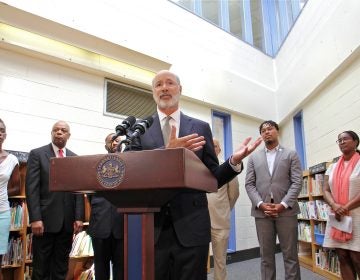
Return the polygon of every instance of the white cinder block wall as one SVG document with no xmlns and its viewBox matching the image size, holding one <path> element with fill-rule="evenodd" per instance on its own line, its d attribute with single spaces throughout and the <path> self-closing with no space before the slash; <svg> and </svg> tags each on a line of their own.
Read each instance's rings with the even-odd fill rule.
<svg viewBox="0 0 360 280">
<path fill-rule="evenodd" d="M 303 109 L 306 152 L 308 166 L 331 159 L 339 154 L 335 142 L 338 133 L 346 129 L 352 129 L 360 133 L 359 111 L 360 37 L 358 33 L 360 5 L 358 0 L 309 1 L 289 37 L 275 60 L 193 15 L 165 0 L 149 1 L 60 1 L 2 1 L 10 5 L 4 14 L 0 12 L 0 21 L 14 26 L 117 59 L 117 48 L 97 49 L 93 44 L 93 36 L 156 58 L 170 64 L 172 70 L 179 74 L 184 88 L 183 111 L 211 123 L 211 109 L 225 110 L 232 113 L 233 149 L 248 135 L 258 137 L 258 124 L 264 119 L 273 119 L 281 123 L 281 141 L 285 146 L 294 147 L 292 115 Z M 49 143 L 51 126 L 57 119 L 65 119 L 70 123 L 72 131 L 69 147 L 81 155 L 103 153 L 103 138 L 122 120 L 103 115 L 104 97 L 104 75 L 96 74 L 88 69 L 68 62 L 65 66 L 56 61 L 27 52 L 20 48 L 8 49 L 0 42 L 0 117 L 6 121 L 8 128 L 8 137 L 5 143 L 5 149 L 24 151 Z M 236 206 L 236 229 L 237 251 L 258 246 L 253 220 L 250 216 L 250 202 L 244 190 L 244 173 L 239 176 L 240 186 L 240 197 Z M 26 16 L 13 16 L 8 10 L 13 10 L 18 7 L 20 15 L 28 12 L 54 21 L 60 27 L 49 30 L 37 20 L 26 21 Z M 77 40 L 70 28 L 89 34 L 87 40 Z M 4 4 L 0 4 L 0 10 L 4 10 Z"/>
<path fill-rule="evenodd" d="M 111 132 L 120 120 L 108 117 L 103 115 L 104 81 L 104 77 L 99 77 L 76 70 L 0 49 L 0 58 L 1 62 L 0 71 L 1 118 L 7 123 L 8 135 L 4 146 L 8 149 L 28 152 L 33 148 L 50 143 L 50 134 L 52 125 L 59 119 L 67 120 L 71 127 L 71 137 L 69 141 L 69 149 L 73 148 L 78 155 L 104 153 L 104 140 L 106 135 Z"/>
<path fill-rule="evenodd" d="M 306 148 L 308 167 L 320 162 L 332 160 L 335 157 L 339 156 L 340 152 L 338 146 L 335 142 L 339 133 L 346 130 L 353 130 L 360 136 L 360 55 L 356 54 L 355 60 L 344 69 L 335 74 L 329 82 L 325 84 L 323 88 L 312 98 L 305 103 L 303 112 L 304 116 L 304 124 L 306 128 Z"/>
</svg>

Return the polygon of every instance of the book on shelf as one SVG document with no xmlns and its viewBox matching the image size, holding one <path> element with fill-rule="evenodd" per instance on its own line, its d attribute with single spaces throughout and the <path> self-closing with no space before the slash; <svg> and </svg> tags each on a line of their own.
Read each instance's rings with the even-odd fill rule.
<svg viewBox="0 0 360 280">
<path fill-rule="evenodd" d="M 6 254 L 3 256 L 1 265 L 18 265 L 22 264 L 23 258 L 23 245 L 22 240 L 20 237 L 16 237 L 12 236 L 9 240 Z"/>
<path fill-rule="evenodd" d="M 309 194 L 308 178 L 306 176 L 303 180 L 303 182 L 301 190 L 299 194 L 299 196 L 308 196 Z"/>
<path fill-rule="evenodd" d="M 310 242 L 312 241 L 311 234 L 311 228 L 309 222 L 305 222 L 302 221 L 298 222 L 298 236 L 299 240 L 306 241 L 306 242 Z"/>
<path fill-rule="evenodd" d="M 315 202 L 313 201 L 309 201 L 307 207 L 308 205 L 309 217 L 311 219 L 316 219 L 317 217 L 316 213 L 316 209 Z"/>
<path fill-rule="evenodd" d="M 328 220 L 328 213 L 329 213 L 331 209 L 329 205 L 323 200 L 315 200 L 316 208 L 317 219 L 326 220 Z"/>
<path fill-rule="evenodd" d="M 326 224 L 325 222 L 319 222 L 319 223 L 314 225 L 314 233 L 323 234 L 325 234 Z"/>
<path fill-rule="evenodd" d="M 10 205 L 11 224 L 11 229 L 19 229 L 23 228 L 24 224 L 24 201 L 20 202 L 11 202 Z"/>
<path fill-rule="evenodd" d="M 298 214 L 298 218 L 301 219 L 317 219 L 316 209 L 315 202 L 313 201 L 298 201 L 298 204 L 300 209 L 300 213 Z"/>
<path fill-rule="evenodd" d="M 72 247 L 70 254 L 71 257 L 90 256 L 93 256 L 94 254 L 92 245 L 91 238 L 86 232 L 87 231 L 82 231 L 75 235 L 73 242 Z"/>
<path fill-rule="evenodd" d="M 314 175 L 314 178 L 312 178 L 312 192 L 311 192 L 313 196 L 316 196 L 323 195 L 323 188 L 324 176 L 326 176 L 322 173 L 319 173 Z"/>
<path fill-rule="evenodd" d="M 309 219 L 309 217 L 307 205 L 308 202 L 306 201 L 298 201 L 298 204 L 300 209 L 300 213 L 298 215 L 298 219 Z"/>
<path fill-rule="evenodd" d="M 319 248 L 315 250 L 315 256 L 316 256 L 315 260 L 316 266 L 322 269 L 329 271 L 338 275 L 340 275 L 340 269 L 338 257 L 336 253 L 333 249 Z"/>
<path fill-rule="evenodd" d="M 25 256 L 25 260 L 31 260 L 33 259 L 32 246 L 32 239 L 33 235 L 32 233 L 28 233 L 26 236 L 26 246 L 25 251 L 26 249 Z"/>
</svg>

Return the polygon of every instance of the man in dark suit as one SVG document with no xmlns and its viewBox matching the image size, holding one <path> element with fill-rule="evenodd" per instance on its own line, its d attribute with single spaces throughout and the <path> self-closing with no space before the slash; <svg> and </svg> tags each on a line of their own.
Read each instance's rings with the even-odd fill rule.
<svg viewBox="0 0 360 280">
<path fill-rule="evenodd" d="M 261 275 L 263 280 L 276 280 L 276 274 L 275 256 L 276 242 L 277 235 L 283 255 L 285 270 L 285 279 L 300 280 L 300 270 L 297 249 L 298 237 L 297 216 L 299 209 L 297 198 L 302 186 L 302 171 L 300 161 L 295 151 L 285 148 L 279 144 L 279 126 L 273 121 L 265 121 L 260 125 L 259 130 L 265 144 L 265 148 L 258 151 L 249 157 L 248 162 L 245 187 L 252 204 L 251 213 L 254 216 L 260 248 L 261 262 Z"/>
<path fill-rule="evenodd" d="M 91 236 L 94 253 L 95 279 L 106 280 L 110 279 L 110 261 L 112 265 L 112 280 L 122 280 L 124 273 L 124 262 L 123 253 L 124 249 L 123 220 L 123 214 L 117 213 L 117 207 L 114 206 L 104 198 L 96 195 L 90 195 L 89 198 L 91 205 L 91 213 L 89 225 L 87 232 Z M 110 133 L 105 140 L 105 147 L 109 154 L 116 152 L 117 147 L 120 142 L 120 137 L 112 140 L 114 133 Z"/>
<path fill-rule="evenodd" d="M 51 133 L 52 143 L 30 151 L 27 164 L 26 185 L 26 198 L 33 237 L 33 266 L 32 280 L 61 280 L 65 279 L 68 268 L 69 254 L 71 249 L 73 234 L 81 231 L 84 217 L 84 200 L 83 195 L 76 195 L 66 192 L 49 192 L 49 166 L 51 157 L 59 157 L 74 156 L 77 155 L 65 147 L 70 135 L 70 127 L 65 121 L 58 121 L 53 125 Z"/>
<path fill-rule="evenodd" d="M 155 279 L 160 280 L 172 279 L 193 280 L 207 280 L 207 258 L 210 239 L 210 221 L 206 193 L 197 191 L 179 193 L 162 208 L 160 212 L 155 214 Z M 260 144 L 261 138 L 257 139 L 253 144 L 249 144 L 251 138 L 249 137 L 241 144 L 239 149 L 226 162 L 219 166 L 218 160 L 214 150 L 211 131 L 208 123 L 188 116 L 179 111 L 179 101 L 182 88 L 178 76 L 168 71 L 162 70 L 154 78 L 152 84 L 153 97 L 157 105 L 157 113 L 153 116 L 154 122 L 145 134 L 140 137 L 141 147 L 144 151 L 159 148 L 174 148 L 183 147 L 195 152 L 195 153 L 209 169 L 218 181 L 218 187 L 222 186 L 241 172 L 242 168 L 242 160 Z"/>
</svg>

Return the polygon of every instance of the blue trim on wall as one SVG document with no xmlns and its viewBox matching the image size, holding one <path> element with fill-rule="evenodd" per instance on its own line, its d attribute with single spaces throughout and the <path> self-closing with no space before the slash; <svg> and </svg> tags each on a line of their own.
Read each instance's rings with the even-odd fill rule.
<svg viewBox="0 0 360 280">
<path fill-rule="evenodd" d="M 301 162 L 302 169 L 305 171 L 307 167 L 306 160 L 305 141 L 304 136 L 303 115 L 302 111 L 299 111 L 293 118 L 294 131 L 295 141 L 295 147 Z"/>
<path fill-rule="evenodd" d="M 224 137 L 224 149 L 223 153 L 224 155 L 224 159 L 226 160 L 231 156 L 233 152 L 232 145 L 232 136 L 231 119 L 231 115 L 229 114 L 213 110 L 212 111 L 212 117 L 217 117 L 223 119 L 224 127 L 223 133 Z M 228 248 L 228 252 L 235 252 L 236 250 L 236 240 L 235 219 L 235 213 L 234 209 L 231 211 L 230 232 Z"/>
</svg>

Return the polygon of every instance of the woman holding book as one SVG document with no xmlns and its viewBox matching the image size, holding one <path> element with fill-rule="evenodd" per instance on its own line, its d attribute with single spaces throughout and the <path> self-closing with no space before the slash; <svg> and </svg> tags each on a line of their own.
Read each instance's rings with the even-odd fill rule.
<svg viewBox="0 0 360 280">
<path fill-rule="evenodd" d="M 335 217 L 332 223 L 330 218 L 327 224 L 323 246 L 336 249 L 340 264 L 340 268 L 342 279 L 350 280 L 355 279 L 358 275 L 360 278 L 360 151 L 358 150 L 359 142 L 359 137 L 354 131 L 344 131 L 338 135 L 337 142 L 342 153 L 338 161 L 330 166 L 326 172 L 324 184 L 324 197 L 326 201 L 330 206 Z M 349 228 L 352 222 L 352 226 L 349 230 Z"/>
<path fill-rule="evenodd" d="M 19 164 L 17 158 L 13 155 L 3 150 L 2 145 L 6 137 L 6 127 L 4 122 L 0 118 L 0 264 L 2 263 L 2 256 L 6 253 L 7 249 L 9 233 L 10 229 L 10 207 L 8 199 L 8 195 L 17 195 L 20 191 L 20 181 Z M 1 265 L 0 268 L 0 280 L 3 280 L 1 269 Z"/>
</svg>

